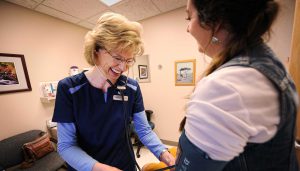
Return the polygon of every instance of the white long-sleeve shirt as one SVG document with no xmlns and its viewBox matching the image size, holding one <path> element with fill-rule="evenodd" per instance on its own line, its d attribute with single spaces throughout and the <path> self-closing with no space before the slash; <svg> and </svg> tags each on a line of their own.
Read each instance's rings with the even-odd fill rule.
<svg viewBox="0 0 300 171">
<path fill-rule="evenodd" d="M 199 148 L 207 153 L 212 159 L 217 160 L 229 161 L 243 152 L 244 148 L 248 142 L 259 143 L 265 142 L 272 138 L 276 133 L 280 118 L 279 115 L 279 101 L 277 91 L 271 82 L 263 75 L 258 71 L 250 67 L 234 66 L 224 68 L 216 71 L 199 81 L 187 105 L 186 115 L 187 119 L 185 127 L 186 135 L 191 142 Z"/>
</svg>

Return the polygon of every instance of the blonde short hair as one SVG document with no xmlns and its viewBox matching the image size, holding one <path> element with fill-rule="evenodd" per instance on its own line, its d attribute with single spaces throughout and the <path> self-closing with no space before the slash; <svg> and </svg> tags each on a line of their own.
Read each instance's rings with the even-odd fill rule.
<svg viewBox="0 0 300 171">
<path fill-rule="evenodd" d="M 130 21 L 125 17 L 121 15 L 116 13 L 109 12 L 103 14 L 98 20 L 96 25 L 93 30 L 88 32 L 85 37 L 84 51 L 84 55 L 87 61 L 90 65 L 94 65 L 94 54 L 96 47 L 101 49 L 105 49 L 109 51 L 124 52 L 129 53 L 133 55 L 133 57 L 142 55 L 144 51 L 143 42 L 142 44 L 141 36 L 142 26 L 137 22 Z"/>
</svg>

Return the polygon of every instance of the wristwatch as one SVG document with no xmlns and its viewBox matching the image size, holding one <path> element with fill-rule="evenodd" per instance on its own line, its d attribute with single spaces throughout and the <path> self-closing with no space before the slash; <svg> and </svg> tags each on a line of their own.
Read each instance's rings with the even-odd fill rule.
<svg viewBox="0 0 300 171">
<path fill-rule="evenodd" d="M 160 161 L 161 159 L 161 157 L 164 152 L 168 151 L 169 152 L 168 148 L 164 148 L 166 149 L 163 149 L 159 157 Z M 168 162 L 168 161 L 167 160 L 167 162 Z"/>
<path fill-rule="evenodd" d="M 162 150 L 161 154 L 167 151 L 169 152 L 168 148 L 166 148 Z"/>
</svg>

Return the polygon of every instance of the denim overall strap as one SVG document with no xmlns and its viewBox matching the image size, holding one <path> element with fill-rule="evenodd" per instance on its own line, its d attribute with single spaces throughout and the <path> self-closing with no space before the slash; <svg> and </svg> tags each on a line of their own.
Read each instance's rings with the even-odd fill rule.
<svg viewBox="0 0 300 171">
<path fill-rule="evenodd" d="M 282 126 L 282 123 L 286 122 L 286 116 L 285 114 L 287 111 L 294 112 L 290 110 L 297 110 L 297 106 L 299 102 L 298 96 L 296 92 L 296 88 L 294 83 L 287 72 L 282 64 L 275 56 L 270 48 L 264 44 L 257 47 L 250 52 L 248 56 L 239 56 L 235 57 L 218 68 L 218 70 L 226 67 L 233 66 L 240 66 L 251 67 L 257 70 L 267 77 L 273 84 L 279 92 L 281 98 L 285 98 L 283 94 L 288 94 L 288 99 L 282 99 L 281 104 L 280 115 L 285 115 L 281 117 L 279 128 Z M 293 104 L 285 104 L 288 102 L 293 102 Z"/>
<path fill-rule="evenodd" d="M 291 80 L 284 67 L 274 55 L 269 47 L 267 47 L 264 43 L 252 49 L 247 55 L 241 55 L 233 58 L 217 69 L 219 70 L 226 67 L 235 66 L 240 66 L 251 67 L 259 71 L 269 79 L 277 89 L 279 95 L 280 111 L 280 122 L 278 126 L 278 131 L 272 139 L 264 143 L 248 143 L 241 154 L 228 163 L 224 169 L 226 171 L 269 171 L 298 171 L 298 166 L 295 153 L 295 148 L 294 144 L 295 140 L 295 126 L 297 110 L 298 98 L 293 81 Z"/>
</svg>

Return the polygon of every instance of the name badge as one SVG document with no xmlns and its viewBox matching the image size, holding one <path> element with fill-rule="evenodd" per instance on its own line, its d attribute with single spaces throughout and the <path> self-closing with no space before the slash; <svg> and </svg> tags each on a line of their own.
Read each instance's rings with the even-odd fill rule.
<svg viewBox="0 0 300 171">
<path fill-rule="evenodd" d="M 113 100 L 122 101 L 122 96 L 120 95 L 114 95 L 113 98 Z M 128 101 L 128 96 L 124 96 L 124 101 Z"/>
<path fill-rule="evenodd" d="M 117 86 L 117 89 L 120 90 L 126 90 L 126 87 L 124 86 Z"/>
</svg>

